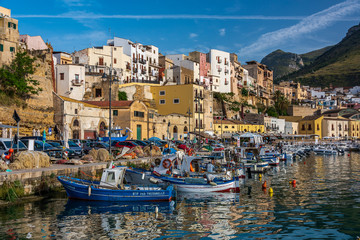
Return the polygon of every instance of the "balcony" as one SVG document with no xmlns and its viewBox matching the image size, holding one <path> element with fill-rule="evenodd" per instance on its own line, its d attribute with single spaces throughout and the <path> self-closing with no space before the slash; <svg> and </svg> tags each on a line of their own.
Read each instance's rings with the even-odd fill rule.
<svg viewBox="0 0 360 240">
<path fill-rule="evenodd" d="M 225 85 L 228 85 L 229 83 L 229 81 L 227 80 L 225 80 Z"/>
<path fill-rule="evenodd" d="M 195 98 L 200 99 L 204 99 L 203 95 L 197 94 L 196 93 Z"/>
<path fill-rule="evenodd" d="M 137 58 L 133 58 L 133 63 L 137 63 Z"/>
<path fill-rule="evenodd" d="M 138 73 L 138 69 L 136 68 L 134 68 L 133 71 L 133 73 Z"/>
<path fill-rule="evenodd" d="M 141 72 L 141 74 L 146 74 L 146 69 L 142 69 Z"/>
<path fill-rule="evenodd" d="M 73 86 L 81 86 L 83 84 L 84 80 L 76 79 L 74 79 L 71 81 Z"/>
<path fill-rule="evenodd" d="M 139 63 L 144 64 L 146 64 L 146 60 L 144 59 L 139 59 Z"/>
<path fill-rule="evenodd" d="M 218 68 L 218 72 L 221 72 L 222 70 L 222 68 Z"/>
<path fill-rule="evenodd" d="M 130 71 L 131 70 L 131 66 L 130 65 L 126 65 L 126 70 Z"/>
<path fill-rule="evenodd" d="M 227 69 L 225 69 L 225 74 L 228 74 L 229 72 L 229 70 Z"/>
</svg>

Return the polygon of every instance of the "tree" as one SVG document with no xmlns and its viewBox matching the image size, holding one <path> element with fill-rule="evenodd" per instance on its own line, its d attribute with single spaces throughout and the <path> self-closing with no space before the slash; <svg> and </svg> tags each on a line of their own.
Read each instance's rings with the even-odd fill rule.
<svg viewBox="0 0 360 240">
<path fill-rule="evenodd" d="M 124 100 L 126 101 L 127 99 L 127 93 L 123 91 L 119 91 L 118 94 L 118 100 L 121 100 L 119 101 Z"/>
<path fill-rule="evenodd" d="M 244 96 L 247 97 L 249 93 L 249 91 L 245 88 L 244 87 L 241 89 L 241 93 L 243 97 Z"/>
<path fill-rule="evenodd" d="M 35 58 L 31 57 L 25 50 L 21 50 L 16 53 L 15 57 L 10 65 L 4 65 L 0 70 L 0 91 L 11 97 L 18 97 L 22 99 L 28 99 L 32 95 L 37 95 L 43 90 L 39 87 L 39 81 L 33 79 L 31 76 L 35 72 L 36 68 L 34 65 Z"/>
<path fill-rule="evenodd" d="M 281 93 L 279 90 L 275 92 L 273 98 L 274 102 L 274 106 L 275 110 L 278 114 L 279 115 L 287 115 L 287 109 L 289 105 L 290 104 L 288 100 L 284 95 L 285 94 Z"/>
</svg>

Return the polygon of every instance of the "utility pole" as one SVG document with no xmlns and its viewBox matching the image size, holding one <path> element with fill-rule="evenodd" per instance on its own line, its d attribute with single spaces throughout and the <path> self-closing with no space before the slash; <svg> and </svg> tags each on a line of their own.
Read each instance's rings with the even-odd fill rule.
<svg viewBox="0 0 360 240">
<path fill-rule="evenodd" d="M 190 144 L 190 128 L 191 130 L 190 126 L 191 127 L 190 123 L 191 119 L 190 120 L 191 114 L 190 106 L 187 113 L 189 117 L 189 121 L 188 125 L 189 123 L 188 134 L 188 141 Z"/>
</svg>

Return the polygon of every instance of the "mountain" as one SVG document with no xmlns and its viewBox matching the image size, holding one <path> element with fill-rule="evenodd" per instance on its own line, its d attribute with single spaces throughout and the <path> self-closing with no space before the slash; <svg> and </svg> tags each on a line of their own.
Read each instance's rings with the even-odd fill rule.
<svg viewBox="0 0 360 240">
<path fill-rule="evenodd" d="M 360 24 L 351 28 L 350 28 L 346 36 L 339 43 L 332 47 L 316 58 L 309 64 L 298 70 L 286 76 L 281 77 L 279 80 L 287 80 L 289 79 L 300 82 L 305 85 L 326 87 L 330 85 L 335 86 L 348 86 L 348 87 L 360 85 Z"/>
<path fill-rule="evenodd" d="M 313 61 L 319 56 L 331 48 L 332 46 L 327 47 L 307 53 L 303 54 L 298 54 L 289 52 L 285 52 L 279 49 L 269 54 L 263 58 L 261 62 L 267 66 L 274 71 L 274 78 L 277 79 L 296 71 L 311 63 Z"/>
<path fill-rule="evenodd" d="M 283 51 L 279 49 L 269 54 L 264 58 L 262 59 L 261 63 L 266 65 L 271 69 L 274 71 L 274 77 L 277 78 L 281 77 L 298 70 L 304 66 L 304 64 L 302 58 L 297 54 Z"/>
</svg>

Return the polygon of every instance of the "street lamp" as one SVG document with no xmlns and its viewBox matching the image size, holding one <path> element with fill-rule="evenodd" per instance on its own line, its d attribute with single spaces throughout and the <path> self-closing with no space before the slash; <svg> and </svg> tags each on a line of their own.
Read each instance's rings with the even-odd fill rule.
<svg viewBox="0 0 360 240">
<path fill-rule="evenodd" d="M 190 119 L 192 112 L 191 114 L 190 108 L 190 106 L 188 110 L 186 113 L 188 114 L 189 120 L 189 126 L 187 136 L 189 144 L 190 142 L 190 128 L 191 130 L 190 126 L 191 127 L 190 123 Z"/>
<path fill-rule="evenodd" d="M 200 122 L 201 124 L 201 119 L 200 115 L 201 111 L 200 110 L 202 109 L 196 109 L 198 112 L 199 122 L 198 126 L 199 132 L 199 149 L 201 144 L 200 139 L 200 135 L 201 137 L 200 133 L 201 129 Z M 199 108 L 200 106 L 200 97 L 197 95 L 196 94 L 194 102 L 198 104 Z"/>
<path fill-rule="evenodd" d="M 112 145 L 111 141 L 112 123 L 112 105 L 111 107 L 112 99 L 112 83 L 115 82 L 119 82 L 119 78 L 118 80 L 116 76 L 112 80 L 112 63 L 110 66 L 109 76 L 105 73 L 103 74 L 101 78 L 104 80 L 108 80 L 109 82 L 109 129 L 109 151 L 110 157 L 112 153 L 111 150 L 111 145 Z"/>
</svg>

